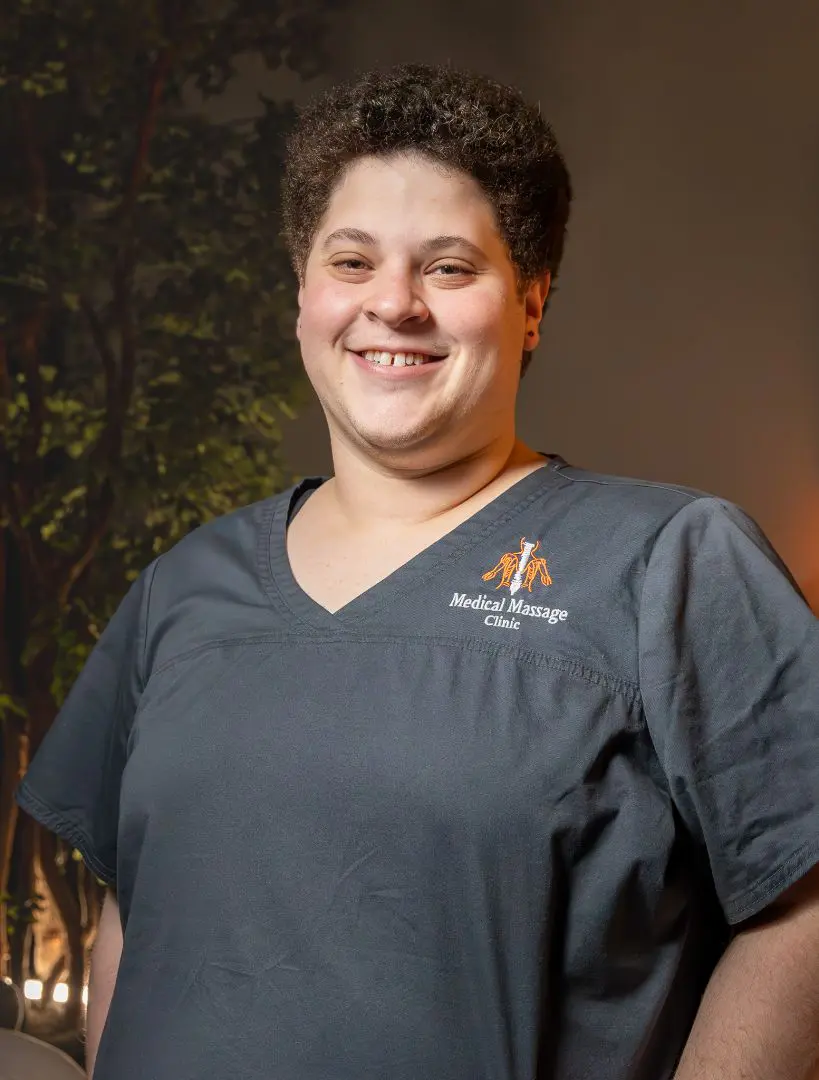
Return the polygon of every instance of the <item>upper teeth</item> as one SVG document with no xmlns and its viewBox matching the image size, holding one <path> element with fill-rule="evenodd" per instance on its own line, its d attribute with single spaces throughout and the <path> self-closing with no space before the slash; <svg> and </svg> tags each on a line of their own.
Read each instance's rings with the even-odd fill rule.
<svg viewBox="0 0 819 1080">
<path fill-rule="evenodd" d="M 369 362 L 382 365 L 404 366 L 421 365 L 430 361 L 435 358 L 423 354 L 399 352 L 397 353 L 392 353 L 384 351 L 367 351 L 362 354 Z"/>
</svg>

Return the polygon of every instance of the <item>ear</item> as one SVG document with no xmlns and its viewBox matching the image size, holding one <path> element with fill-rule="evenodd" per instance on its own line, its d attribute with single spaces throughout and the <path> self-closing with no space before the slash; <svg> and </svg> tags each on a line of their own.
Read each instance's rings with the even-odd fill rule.
<svg viewBox="0 0 819 1080">
<path fill-rule="evenodd" d="M 301 341 L 301 310 L 303 302 L 304 285 L 300 281 L 297 297 L 299 312 L 296 323 L 296 334 L 297 340 Z"/>
<path fill-rule="evenodd" d="M 534 350 L 540 341 L 540 326 L 549 292 L 551 283 L 551 273 L 547 272 L 538 278 L 529 286 L 524 298 L 524 304 L 526 320 L 526 332 L 523 347 L 525 351 Z"/>
</svg>

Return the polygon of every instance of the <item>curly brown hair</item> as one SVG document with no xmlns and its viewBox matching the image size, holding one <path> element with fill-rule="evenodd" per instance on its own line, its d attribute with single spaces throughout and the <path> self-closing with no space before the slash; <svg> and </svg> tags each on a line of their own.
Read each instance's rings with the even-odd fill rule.
<svg viewBox="0 0 819 1080">
<path fill-rule="evenodd" d="M 340 177 L 350 162 L 364 156 L 388 156 L 414 151 L 474 177 L 494 209 L 499 230 L 506 243 L 522 289 L 547 271 L 556 279 L 562 256 L 571 200 L 570 177 L 553 132 L 536 107 L 526 102 L 518 91 L 483 76 L 446 67 L 410 64 L 364 74 L 354 81 L 332 87 L 303 109 L 288 141 L 282 195 L 284 234 L 295 270 L 301 278 L 316 232 Z"/>
</svg>

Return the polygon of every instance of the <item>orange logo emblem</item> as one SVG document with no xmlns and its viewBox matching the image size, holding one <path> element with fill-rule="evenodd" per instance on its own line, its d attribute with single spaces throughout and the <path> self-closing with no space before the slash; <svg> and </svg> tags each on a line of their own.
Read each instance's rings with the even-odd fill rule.
<svg viewBox="0 0 819 1080">
<path fill-rule="evenodd" d="M 518 551 L 505 553 L 494 568 L 482 576 L 482 580 L 489 581 L 501 576 L 496 588 L 508 587 L 512 595 L 524 587 L 531 593 L 534 582 L 539 578 L 543 586 L 550 586 L 552 581 L 545 558 L 535 555 L 540 547 L 540 541 L 530 542 L 523 537 Z"/>
</svg>

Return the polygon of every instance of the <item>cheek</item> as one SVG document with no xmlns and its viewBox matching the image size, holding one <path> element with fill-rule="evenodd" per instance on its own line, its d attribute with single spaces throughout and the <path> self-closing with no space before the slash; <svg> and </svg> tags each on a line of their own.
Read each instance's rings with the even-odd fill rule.
<svg viewBox="0 0 819 1080">
<path fill-rule="evenodd" d="M 304 289 L 300 314 L 301 336 L 302 342 L 331 342 L 345 331 L 355 317 L 355 299 L 348 288 L 340 288 L 332 282 L 310 285 Z"/>
<path fill-rule="evenodd" d="M 507 299 L 502 295 L 497 295 L 493 292 L 484 292 L 480 294 L 476 293 L 468 301 L 460 304 L 449 313 L 448 326 L 453 335 L 464 344 L 491 349 L 501 345 L 509 335 L 510 327 L 509 306 Z"/>
</svg>

